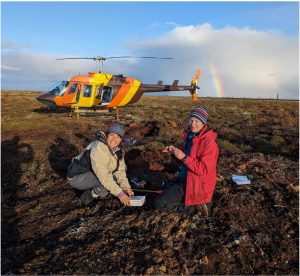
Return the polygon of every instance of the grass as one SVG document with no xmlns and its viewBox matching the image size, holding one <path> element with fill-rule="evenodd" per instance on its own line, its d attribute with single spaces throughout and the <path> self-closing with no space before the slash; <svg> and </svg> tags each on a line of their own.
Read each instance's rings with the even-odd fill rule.
<svg viewBox="0 0 300 276">
<path fill-rule="evenodd" d="M 218 142 L 221 152 L 227 154 L 247 151 L 282 154 L 295 158 L 298 154 L 299 148 L 298 142 L 299 132 L 299 107 L 297 101 L 214 98 L 200 98 L 198 102 L 193 102 L 189 97 L 145 96 L 135 104 L 120 108 L 120 114 L 124 116 L 130 114 L 132 119 L 125 121 L 124 125 L 128 129 L 131 125 L 136 123 L 142 125 L 152 121 L 159 127 L 159 131 L 143 148 L 148 151 L 159 150 L 166 144 L 180 144 L 182 140 L 182 131 L 185 127 L 188 120 L 190 110 L 194 107 L 200 105 L 206 106 L 209 111 L 209 126 L 218 133 Z M 95 116 L 81 116 L 78 121 L 75 116 L 69 118 L 66 113 L 55 113 L 45 112 L 34 98 L 40 93 L 34 92 L 13 92 L 2 92 L 1 97 L 2 119 L 2 135 L 11 134 L 22 136 L 22 141 L 28 141 L 29 145 L 44 144 L 52 144 L 57 137 L 64 137 L 81 151 L 86 145 L 87 141 L 93 139 L 95 131 L 105 129 L 108 124 L 114 120 L 113 115 L 107 117 Z M 83 135 L 85 139 L 76 137 Z M 35 142 L 38 137 L 39 143 Z M 34 150 L 39 152 L 38 148 Z"/>
</svg>

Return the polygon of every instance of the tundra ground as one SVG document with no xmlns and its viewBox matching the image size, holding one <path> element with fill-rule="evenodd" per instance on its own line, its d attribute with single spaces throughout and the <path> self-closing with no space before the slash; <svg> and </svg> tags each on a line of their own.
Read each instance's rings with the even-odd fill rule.
<svg viewBox="0 0 300 276">
<path fill-rule="evenodd" d="M 299 269 L 299 131 L 298 101 L 230 99 L 201 99 L 197 104 L 184 97 L 143 97 L 138 103 L 121 109 L 121 121 L 126 129 L 126 136 L 136 139 L 138 143 L 133 147 L 126 149 L 126 160 L 129 178 L 135 177 L 146 182 L 146 189 L 161 189 L 161 184 L 174 178 L 180 165 L 172 157 L 161 153 L 164 146 L 171 144 L 178 145 L 182 142 L 181 134 L 187 121 L 190 109 L 200 103 L 209 108 L 209 124 L 218 134 L 217 142 L 220 149 L 217 173 L 218 177 L 211 216 L 207 218 L 153 210 L 152 203 L 154 195 L 148 194 L 144 207 L 123 207 L 117 199 L 111 196 L 99 201 L 93 208 L 84 207 L 79 201 L 77 192 L 66 182 L 66 170 L 72 157 L 79 153 L 94 139 L 96 130 L 104 130 L 114 120 L 113 116 L 81 116 L 79 120 L 64 113 L 47 111 L 35 99 L 37 92 L 2 92 L 1 171 L 1 233 L 2 237 L 1 274 L 278 274 L 299 275 Z M 240 187 L 231 184 L 231 174 L 247 174 L 253 177 L 252 184 Z"/>
</svg>

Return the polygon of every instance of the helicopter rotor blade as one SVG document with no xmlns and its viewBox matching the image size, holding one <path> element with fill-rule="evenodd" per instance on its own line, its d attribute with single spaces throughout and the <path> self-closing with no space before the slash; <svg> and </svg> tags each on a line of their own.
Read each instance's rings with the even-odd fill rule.
<svg viewBox="0 0 300 276">
<path fill-rule="evenodd" d="M 197 81 L 201 74 L 200 70 L 198 69 L 194 75 L 192 79 L 192 83 L 198 84 L 197 83 Z"/>
<path fill-rule="evenodd" d="M 171 57 L 150 57 L 146 56 L 142 57 L 128 56 L 119 56 L 115 57 L 109 57 L 105 59 L 121 58 L 140 58 L 155 59 L 174 59 Z"/>
<path fill-rule="evenodd" d="M 147 57 L 138 57 L 136 58 L 141 58 L 154 59 L 174 59 L 171 57 L 149 57 L 145 56 Z"/>
<path fill-rule="evenodd" d="M 123 58 L 134 58 L 131 56 L 115 56 L 111 57 L 104 58 L 106 59 L 110 59 Z"/>
<path fill-rule="evenodd" d="M 105 58 L 105 57 L 98 56 L 96 57 L 77 57 L 59 58 L 55 60 L 59 60 L 74 59 L 89 59 L 97 61 L 104 61 L 108 59 L 131 58 L 137 58 L 154 59 L 174 59 L 171 57 L 155 57 L 145 56 L 141 57 L 129 56 L 114 56 Z"/>
<path fill-rule="evenodd" d="M 60 60 L 73 59 L 93 59 L 95 58 L 83 57 L 72 57 L 68 58 L 59 58 L 55 60 Z"/>
</svg>

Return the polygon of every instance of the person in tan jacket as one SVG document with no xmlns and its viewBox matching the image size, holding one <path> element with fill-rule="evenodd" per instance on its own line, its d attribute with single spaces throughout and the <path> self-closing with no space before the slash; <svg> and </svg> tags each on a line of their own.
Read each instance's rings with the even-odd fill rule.
<svg viewBox="0 0 300 276">
<path fill-rule="evenodd" d="M 104 198 L 110 193 L 118 198 L 125 206 L 129 206 L 130 202 L 130 197 L 134 194 L 126 176 L 126 167 L 124 159 L 124 150 L 121 144 L 124 133 L 123 127 L 119 123 L 114 123 L 108 129 L 107 134 L 99 131 L 97 139 L 87 146 L 83 153 L 73 158 L 67 173 L 67 178 L 71 186 L 79 190 L 85 190 L 80 197 L 81 201 L 86 205 L 88 205 L 94 201 L 96 197 Z"/>
</svg>

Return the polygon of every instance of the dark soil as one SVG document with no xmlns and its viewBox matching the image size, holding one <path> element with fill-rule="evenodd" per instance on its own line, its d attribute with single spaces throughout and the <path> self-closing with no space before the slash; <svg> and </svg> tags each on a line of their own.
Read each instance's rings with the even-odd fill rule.
<svg viewBox="0 0 300 276">
<path fill-rule="evenodd" d="M 263 152 L 231 153 L 221 152 L 218 164 L 218 179 L 214 197 L 211 216 L 207 218 L 154 210 L 152 206 L 154 194 L 147 194 L 146 204 L 142 207 L 125 207 L 113 196 L 97 201 L 95 205 L 89 208 L 80 203 L 77 192 L 68 184 L 65 178 L 67 167 L 72 157 L 91 141 L 93 130 L 86 129 L 81 132 L 77 129 L 54 132 L 44 128 L 39 130 L 20 132 L 7 131 L 2 134 L 2 170 L 1 197 L 2 229 L 1 274 L 183 274 L 276 274 L 299 275 L 299 213 L 298 158 Z M 147 182 L 145 188 L 154 190 L 161 188 L 161 184 L 174 178 L 179 165 L 171 156 L 162 154 L 160 150 L 146 150 L 136 147 L 127 149 L 126 158 L 129 178 L 134 177 Z M 142 145 L 155 140 L 160 130 L 159 124 L 153 120 L 146 123 L 128 124 L 127 132 Z M 232 185 L 230 176 L 234 174 L 252 174 L 252 184 L 239 187 Z M 80 141 L 82 148 L 75 144 L 72 140 Z"/>
</svg>

